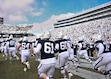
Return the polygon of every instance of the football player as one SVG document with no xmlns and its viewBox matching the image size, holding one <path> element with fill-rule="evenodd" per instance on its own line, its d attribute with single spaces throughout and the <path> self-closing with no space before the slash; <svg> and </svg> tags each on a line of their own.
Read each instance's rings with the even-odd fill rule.
<svg viewBox="0 0 111 79">
<path fill-rule="evenodd" d="M 12 35 L 11 34 L 8 41 L 8 45 L 9 57 L 10 63 L 12 63 L 12 57 L 16 57 L 17 60 L 19 60 L 19 58 L 16 54 L 17 50 L 16 51 L 17 44 L 18 43 L 14 40 Z"/>
<path fill-rule="evenodd" d="M 96 35 L 95 41 L 96 39 L 95 46 L 95 51 L 92 53 L 96 55 L 97 60 L 93 63 L 94 69 L 95 69 L 101 73 L 101 74 L 106 75 L 110 74 L 111 76 L 111 51 L 109 50 L 109 46 L 106 45 L 108 44 L 104 41 L 102 39 L 100 35 Z M 100 68 L 103 66 L 105 66 L 105 69 Z"/>
<path fill-rule="evenodd" d="M 38 67 L 38 74 L 40 78 L 45 79 L 53 79 L 53 77 L 55 70 L 56 58 L 54 54 L 55 53 L 54 50 L 54 42 L 50 40 L 49 40 L 51 36 L 49 31 L 46 32 L 41 36 L 41 40 L 38 41 L 36 53 L 40 54 L 39 53 L 41 54 L 41 58 L 40 63 Z"/>
<path fill-rule="evenodd" d="M 92 63 L 92 62 L 88 55 L 87 49 L 87 45 L 86 40 L 83 36 L 80 41 L 78 43 L 78 50 L 77 57 L 79 65 L 80 63 L 80 57 L 82 57 L 83 56 L 91 65 Z"/>
<path fill-rule="evenodd" d="M 59 69 L 60 68 L 61 73 L 63 76 L 63 78 L 61 79 L 67 79 L 66 71 L 68 73 L 69 77 L 73 76 L 71 72 L 69 71 L 68 62 L 69 52 L 67 51 L 71 51 L 71 49 L 70 45 L 66 39 L 63 39 L 63 35 L 62 32 L 58 32 L 60 33 L 56 36 L 57 40 L 55 41 L 56 45 L 55 43 L 55 48 L 58 53 Z"/>
<path fill-rule="evenodd" d="M 3 54 L 4 52 L 3 58 L 5 55 L 5 60 L 7 60 L 8 56 L 8 38 L 6 38 L 3 42 L 2 44 L 3 48 Z"/>
<path fill-rule="evenodd" d="M 36 56 L 35 60 L 38 61 L 40 61 L 41 57 L 40 59 L 40 53 L 36 53 L 38 41 L 40 40 L 40 36 L 37 36 L 36 40 L 33 41 L 32 44 L 35 56 Z"/>
<path fill-rule="evenodd" d="M 33 54 L 33 48 L 30 42 L 28 42 L 27 37 L 24 37 L 22 42 L 17 46 L 18 51 L 20 47 L 21 49 L 21 61 L 24 66 L 25 66 L 24 69 L 25 73 L 29 68 L 30 70 L 30 66 L 29 59 L 32 52 Z"/>
<path fill-rule="evenodd" d="M 3 51 L 3 46 L 2 48 L 3 40 L 4 39 L 0 39 L 0 53 L 4 52 Z"/>
<path fill-rule="evenodd" d="M 63 38 L 64 39 L 66 39 L 69 44 L 69 45 L 71 49 L 69 51 L 68 49 L 69 55 L 68 59 L 71 60 L 72 64 L 73 62 L 73 66 L 75 69 L 79 66 L 75 63 L 77 62 L 74 60 L 74 51 L 73 47 L 74 49 L 73 45 L 72 40 L 65 35 Z"/>
<path fill-rule="evenodd" d="M 23 38 L 20 38 L 18 41 L 17 46 L 21 44 L 23 40 Z M 20 46 L 19 51 L 17 51 L 21 56 L 21 48 Z"/>
</svg>

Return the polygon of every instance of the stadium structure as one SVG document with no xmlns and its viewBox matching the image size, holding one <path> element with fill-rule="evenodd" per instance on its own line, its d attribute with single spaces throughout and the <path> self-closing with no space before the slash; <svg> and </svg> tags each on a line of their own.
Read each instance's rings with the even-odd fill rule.
<svg viewBox="0 0 111 79">
<path fill-rule="evenodd" d="M 61 27 L 70 26 L 82 23 L 87 22 L 94 20 L 100 19 L 104 18 L 109 17 L 111 16 L 111 2 L 104 4 L 90 9 L 83 12 L 79 13 L 72 17 L 65 19 L 57 21 L 58 22 L 54 24 L 54 27 L 57 28 Z"/>
<path fill-rule="evenodd" d="M 14 26 L 8 25 L 0 24 L 0 38 L 6 38 L 10 36 L 11 35 L 15 36 L 13 37 L 15 38 L 19 38 L 25 36 L 32 36 L 34 35 L 28 32 L 33 26 L 33 25 L 19 26 Z"/>
<path fill-rule="evenodd" d="M 102 36 L 102 38 L 106 40 L 109 39 L 111 40 L 111 33 L 110 35 L 111 31 L 111 2 L 110 2 L 103 4 L 89 9 L 76 14 L 75 15 L 65 19 L 61 19 L 56 21 L 56 23 L 54 23 L 54 28 L 55 29 L 51 30 L 51 32 L 53 35 L 55 37 L 58 31 L 59 33 L 60 31 L 63 32 L 64 35 L 68 35 L 74 38 L 74 40 L 72 41 L 77 42 L 78 38 L 83 35 L 86 35 L 84 36 L 88 37 L 88 41 L 92 41 L 93 35 L 98 34 Z M 54 35 L 55 33 L 55 36 Z"/>
</svg>

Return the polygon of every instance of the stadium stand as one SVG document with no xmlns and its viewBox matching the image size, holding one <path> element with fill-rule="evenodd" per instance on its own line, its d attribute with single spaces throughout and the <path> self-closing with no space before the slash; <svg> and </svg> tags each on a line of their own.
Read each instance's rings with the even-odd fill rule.
<svg viewBox="0 0 111 79">
<path fill-rule="evenodd" d="M 33 36 L 33 34 L 28 33 L 28 30 L 33 27 L 32 25 L 22 26 L 12 26 L 8 25 L 0 24 L 0 30 L 1 28 L 0 33 L 0 37 L 3 38 L 10 37 L 8 36 L 12 35 L 16 38 L 22 37 L 25 36 Z"/>
<path fill-rule="evenodd" d="M 93 41 L 92 38 L 93 40 L 93 35 L 97 34 L 101 35 L 104 40 L 110 39 L 111 41 L 111 2 L 107 2 L 109 3 L 106 3 L 102 5 L 95 7 L 80 13 L 76 14 L 72 17 L 70 17 L 66 19 L 59 20 L 54 24 L 54 28 L 55 29 L 51 30 L 51 32 L 53 35 L 53 37 L 51 38 L 55 39 L 57 32 L 61 32 L 59 31 L 63 32 L 64 35 L 67 35 L 73 37 L 73 42 L 76 43 L 77 43 L 78 38 L 82 36 L 83 35 L 85 35 L 87 38 L 88 42 L 92 42 Z"/>
<path fill-rule="evenodd" d="M 105 4 L 104 4 L 93 8 L 80 13 L 79 13 L 72 17 L 67 19 L 56 21 L 58 22 L 54 24 L 55 28 L 64 27 L 65 26 L 69 26 L 77 24 L 82 23 L 89 21 L 90 21 L 102 18 L 111 16 L 111 6 L 110 2 Z"/>
</svg>

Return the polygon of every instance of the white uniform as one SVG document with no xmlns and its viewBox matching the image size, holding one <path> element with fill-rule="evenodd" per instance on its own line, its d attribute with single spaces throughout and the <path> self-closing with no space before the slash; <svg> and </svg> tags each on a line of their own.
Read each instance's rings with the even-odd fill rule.
<svg viewBox="0 0 111 79">
<path fill-rule="evenodd" d="M 6 56 L 5 60 L 7 60 L 8 54 L 8 40 L 7 40 L 3 42 L 3 51 L 5 56 Z"/>
<path fill-rule="evenodd" d="M 64 40 L 59 40 L 55 41 L 56 45 L 55 46 L 56 50 L 58 50 L 58 51 L 59 55 L 58 53 L 59 66 L 61 67 L 65 67 L 65 66 L 68 61 L 69 53 L 67 49 L 67 40 L 63 39 Z"/>
<path fill-rule="evenodd" d="M 39 40 L 38 43 L 36 53 L 41 53 L 41 58 L 40 63 L 38 67 L 38 74 L 41 79 L 43 75 L 41 75 L 45 73 L 48 77 L 53 77 L 55 69 L 56 57 L 55 59 L 54 50 L 54 42 L 47 40 Z"/>
<path fill-rule="evenodd" d="M 67 52 L 70 52 L 69 57 L 70 60 L 74 59 L 74 53 L 73 44 L 69 41 L 68 41 L 70 45 L 71 49 L 71 50 Z"/>
<path fill-rule="evenodd" d="M 4 41 L 2 41 L 1 46 L 1 51 L 2 53 L 4 51 L 3 47 L 4 49 Z"/>
<path fill-rule="evenodd" d="M 9 55 L 10 59 L 9 57 L 10 61 L 11 64 L 12 62 L 12 57 L 15 57 L 18 61 L 19 59 L 20 58 L 16 55 L 17 51 L 16 46 L 17 48 L 17 42 L 15 40 L 11 39 L 9 40 L 8 41 L 8 47 Z"/>
<path fill-rule="evenodd" d="M 41 38 L 37 39 L 34 41 L 32 43 L 33 50 L 36 57 L 35 59 L 36 61 L 40 61 L 41 57 L 40 59 L 40 53 L 35 52 L 37 51 L 37 46 L 38 42 L 40 39 Z"/>
<path fill-rule="evenodd" d="M 74 58 L 74 52 L 75 54 L 74 49 L 73 45 L 74 46 L 71 42 L 72 41 L 68 41 L 70 48 L 68 51 L 69 52 L 69 56 L 68 59 L 72 61 L 70 62 L 72 62 L 74 67 L 77 68 L 78 66 L 75 61 Z"/>
<path fill-rule="evenodd" d="M 79 64 L 80 62 L 80 57 L 83 56 L 88 62 L 92 63 L 93 62 L 89 59 L 87 51 L 87 46 L 85 41 L 79 41 L 78 44 L 78 50 L 77 57 Z"/>
<path fill-rule="evenodd" d="M 71 74 L 68 67 L 68 57 L 69 57 L 69 52 L 71 52 L 72 49 L 71 48 L 70 44 L 69 44 L 66 39 L 60 39 L 60 40 L 55 41 L 56 44 L 55 44 L 55 48 L 58 53 L 58 63 L 59 63 L 59 66 L 61 71 L 61 74 L 63 74 L 64 77 L 64 79 L 66 79 L 67 76 L 66 75 L 65 72 L 67 72 L 68 73 L 68 75 L 71 75 L 72 76 L 72 73 Z M 70 51 L 68 52 L 68 51 Z"/>
<path fill-rule="evenodd" d="M 32 46 L 30 42 L 29 43 L 26 36 L 25 38 L 24 36 L 23 41 L 19 42 L 19 45 L 17 47 L 18 51 L 20 48 L 21 54 L 21 61 L 24 66 L 25 66 L 24 69 L 25 73 L 29 68 L 30 70 L 30 62 L 29 64 L 30 53 L 33 53 L 32 48 Z"/>
<path fill-rule="evenodd" d="M 2 51 L 2 41 L 0 39 L 0 54 Z"/>
<path fill-rule="evenodd" d="M 101 68 L 100 67 L 105 65 L 105 70 L 107 71 L 111 70 L 111 52 L 106 52 L 108 53 L 103 53 L 93 64 L 94 68 L 100 70 Z"/>
<path fill-rule="evenodd" d="M 21 62 L 27 62 L 29 60 L 30 56 L 30 42 L 24 41 L 22 41 L 21 44 Z"/>
<path fill-rule="evenodd" d="M 105 70 L 106 72 L 111 71 L 111 51 L 110 52 L 108 47 L 107 44 L 104 41 L 100 40 L 95 42 L 95 48 L 96 48 L 96 51 L 97 53 L 96 53 L 98 57 L 98 59 L 93 63 L 94 68 L 97 69 L 99 71 L 101 70 L 101 66 L 105 66 Z M 103 73 L 105 75 L 105 73 Z M 108 73 L 109 74 L 109 73 Z M 110 73 L 111 74 L 111 73 Z M 106 75 L 107 75 L 107 74 Z"/>
<path fill-rule="evenodd" d="M 17 46 L 21 44 L 22 42 L 22 40 L 21 40 L 17 42 Z M 18 52 L 21 56 L 21 46 L 18 51 Z"/>
<path fill-rule="evenodd" d="M 17 45 L 16 41 L 11 39 L 12 40 L 7 41 L 9 42 L 8 45 L 9 54 L 14 57 L 16 57 L 16 45 Z"/>
</svg>

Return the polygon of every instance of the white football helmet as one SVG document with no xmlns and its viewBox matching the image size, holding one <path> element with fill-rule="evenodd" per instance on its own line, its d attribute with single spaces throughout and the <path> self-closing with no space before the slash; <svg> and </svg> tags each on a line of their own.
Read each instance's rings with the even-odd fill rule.
<svg viewBox="0 0 111 79">
<path fill-rule="evenodd" d="M 25 37 L 24 36 L 23 41 L 27 41 L 27 37 Z"/>
<path fill-rule="evenodd" d="M 73 42 L 73 38 L 74 37 L 70 36 L 68 37 L 69 41 Z"/>
<path fill-rule="evenodd" d="M 10 35 L 9 39 L 12 39 L 13 37 L 13 35 Z"/>
<path fill-rule="evenodd" d="M 79 40 L 81 40 L 86 41 L 86 37 L 84 35 L 80 37 L 79 36 Z"/>
<path fill-rule="evenodd" d="M 57 34 L 57 39 L 59 39 L 63 38 L 63 36 L 62 32 L 59 32 L 58 36 Z"/>
<path fill-rule="evenodd" d="M 23 39 L 24 38 L 20 38 L 19 41 L 22 41 Z"/>
<path fill-rule="evenodd" d="M 94 41 L 101 40 L 102 40 L 102 39 L 101 35 L 97 35 L 99 34 L 93 36 L 94 40 Z"/>
<path fill-rule="evenodd" d="M 43 39 L 47 39 L 51 37 L 51 35 L 49 31 L 47 31 L 43 33 L 42 37 Z"/>
<path fill-rule="evenodd" d="M 40 38 L 40 35 L 36 35 L 36 38 Z"/>
<path fill-rule="evenodd" d="M 66 35 L 62 38 L 64 39 L 68 39 L 68 37 Z"/>
<path fill-rule="evenodd" d="M 86 36 L 84 34 L 81 38 L 81 40 L 86 41 Z"/>
</svg>

